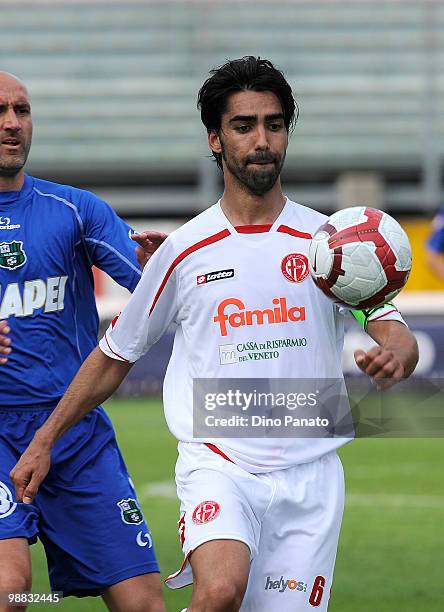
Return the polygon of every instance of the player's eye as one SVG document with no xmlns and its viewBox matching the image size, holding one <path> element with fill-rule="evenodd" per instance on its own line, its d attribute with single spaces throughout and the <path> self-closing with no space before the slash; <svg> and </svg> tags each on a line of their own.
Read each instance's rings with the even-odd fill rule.
<svg viewBox="0 0 444 612">
<path fill-rule="evenodd" d="M 30 108 L 26 106 L 22 106 L 24 107 L 18 107 L 16 110 L 17 114 L 24 115 L 26 115 L 30 113 Z"/>
<path fill-rule="evenodd" d="M 269 125 L 269 129 L 272 131 L 278 131 L 282 129 L 283 128 L 283 124 L 281 123 L 272 123 Z"/>
<path fill-rule="evenodd" d="M 236 126 L 235 130 L 242 134 L 246 133 L 250 130 L 250 126 L 247 124 L 242 124 L 244 125 L 240 125 Z"/>
</svg>

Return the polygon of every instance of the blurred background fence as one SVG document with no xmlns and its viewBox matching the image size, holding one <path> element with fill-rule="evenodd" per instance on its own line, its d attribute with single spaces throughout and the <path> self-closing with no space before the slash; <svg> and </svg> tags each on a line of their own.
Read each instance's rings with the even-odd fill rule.
<svg viewBox="0 0 444 612">
<path fill-rule="evenodd" d="M 424 243 L 430 233 L 431 217 L 443 199 L 444 125 L 444 3 L 436 0 L 273 0 L 171 0 L 155 1 L 71 0 L 0 1 L 0 68 L 14 73 L 25 81 L 32 96 L 35 131 L 28 171 L 42 177 L 95 190 L 136 227 L 170 231 L 220 197 L 222 178 L 209 157 L 206 136 L 196 108 L 196 93 L 210 70 L 230 58 L 251 54 L 269 58 L 283 71 L 294 89 L 301 115 L 290 143 L 284 175 L 284 188 L 290 198 L 328 213 L 347 205 L 365 204 L 383 208 L 400 219 L 410 237 L 414 252 L 414 272 L 398 302 L 423 341 L 422 374 L 442 372 L 444 282 L 435 277 L 426 265 Z M 123 303 L 127 296 L 98 273 L 97 286 L 101 316 L 105 322 Z M 158 387 L 160 374 L 146 365 L 154 378 Z"/>
</svg>

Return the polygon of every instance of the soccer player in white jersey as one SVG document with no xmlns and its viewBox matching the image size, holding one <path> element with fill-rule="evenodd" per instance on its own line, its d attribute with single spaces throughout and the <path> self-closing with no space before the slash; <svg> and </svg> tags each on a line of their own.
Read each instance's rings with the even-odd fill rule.
<svg viewBox="0 0 444 612">
<path fill-rule="evenodd" d="M 167 424 L 180 443 L 175 477 L 181 506 L 180 535 L 185 557 L 181 570 L 166 580 L 172 588 L 194 583 L 189 612 L 247 611 L 252 612 L 327 610 L 343 507 L 344 486 L 342 468 L 335 450 L 347 440 L 342 438 L 198 438 L 193 436 L 193 378 L 222 379 L 342 378 L 340 363 L 343 335 L 342 316 L 337 307 L 316 288 L 307 273 L 307 253 L 311 236 L 326 216 L 289 200 L 282 192 L 280 177 L 296 107 L 292 92 L 282 73 L 266 60 L 250 57 L 229 62 L 212 73 L 199 92 L 199 104 L 211 151 L 223 173 L 225 189 L 220 201 L 171 234 L 150 260 L 134 295 L 81 369 L 54 413 L 40 430 L 12 474 L 19 499 L 32 500 L 50 465 L 50 450 L 57 439 L 83 415 L 112 394 L 136 360 L 152 346 L 173 322 L 176 326 L 174 346 L 164 384 L 164 402 Z M 367 352 L 356 350 L 357 365 L 373 379 L 393 383 L 411 374 L 417 362 L 417 344 L 396 309 L 384 307 L 370 317 L 367 330 L 379 345 Z"/>
</svg>

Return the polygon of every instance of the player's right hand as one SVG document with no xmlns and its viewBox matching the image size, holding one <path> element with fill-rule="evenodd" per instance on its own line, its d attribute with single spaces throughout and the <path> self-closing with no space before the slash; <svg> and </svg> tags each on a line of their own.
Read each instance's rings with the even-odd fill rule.
<svg viewBox="0 0 444 612">
<path fill-rule="evenodd" d="M 10 330 L 8 323 L 3 319 L 0 323 L 0 365 L 7 363 L 8 359 L 7 355 L 11 354 L 11 340 L 7 334 L 9 334 Z"/>
<path fill-rule="evenodd" d="M 33 501 L 38 491 L 39 486 L 46 476 L 50 468 L 51 459 L 50 458 L 50 449 L 40 443 L 37 437 L 35 437 L 22 455 L 20 459 L 10 473 L 10 477 L 15 489 L 17 501 L 29 504 Z"/>
</svg>

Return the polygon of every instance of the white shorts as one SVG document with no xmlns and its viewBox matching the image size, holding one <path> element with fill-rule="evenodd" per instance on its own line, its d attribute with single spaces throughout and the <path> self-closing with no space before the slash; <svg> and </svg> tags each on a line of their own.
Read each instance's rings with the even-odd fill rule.
<svg viewBox="0 0 444 612">
<path fill-rule="evenodd" d="M 203 444 L 193 443 L 180 443 L 176 472 L 176 479 L 181 515 L 179 523 L 179 534 L 185 557 L 181 569 L 165 580 L 170 588 L 180 588 L 193 582 L 192 570 L 188 560 L 193 550 L 205 542 L 217 539 L 231 539 L 244 542 L 250 548 L 251 566 L 247 589 L 241 608 L 241 612 L 297 612 L 305 610 L 327 611 L 344 503 L 344 481 L 342 465 L 335 451 L 312 462 L 263 474 L 250 474 Z"/>
</svg>

